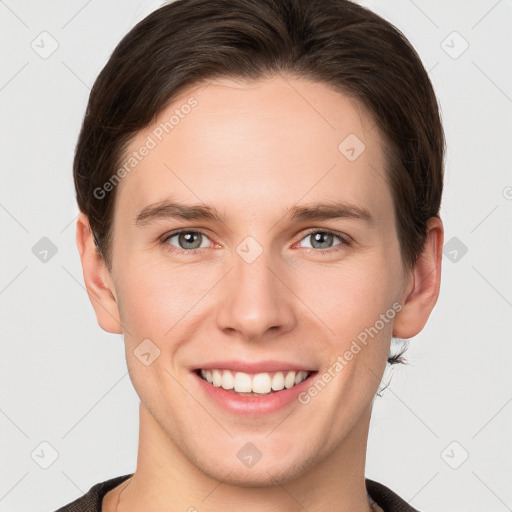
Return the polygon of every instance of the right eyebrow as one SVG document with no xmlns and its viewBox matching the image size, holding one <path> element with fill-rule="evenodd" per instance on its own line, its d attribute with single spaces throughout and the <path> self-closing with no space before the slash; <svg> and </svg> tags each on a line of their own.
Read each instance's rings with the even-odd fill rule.
<svg viewBox="0 0 512 512">
<path fill-rule="evenodd" d="M 144 226 L 156 220 L 168 218 L 179 218 L 187 220 L 204 220 L 224 222 L 224 216 L 215 208 L 203 205 L 184 205 L 173 201 L 165 200 L 164 201 L 153 203 L 143 208 L 136 217 L 135 224 L 139 226 Z"/>
</svg>

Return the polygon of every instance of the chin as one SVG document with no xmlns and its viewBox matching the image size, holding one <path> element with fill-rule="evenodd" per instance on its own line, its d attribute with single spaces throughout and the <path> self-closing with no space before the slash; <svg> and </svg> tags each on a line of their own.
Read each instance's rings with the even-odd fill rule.
<svg viewBox="0 0 512 512">
<path fill-rule="evenodd" d="M 251 467 L 246 467 L 235 457 L 232 464 L 228 464 L 226 455 L 219 455 L 220 458 L 206 462 L 204 461 L 195 461 L 195 465 L 207 476 L 224 484 L 240 487 L 254 488 L 269 487 L 284 484 L 299 477 L 307 471 L 314 463 L 313 458 L 305 460 L 285 460 L 274 457 L 264 456 Z M 222 465 L 216 464 L 217 459 L 223 461 Z M 299 455 L 304 458 L 304 453 L 302 450 Z"/>
</svg>

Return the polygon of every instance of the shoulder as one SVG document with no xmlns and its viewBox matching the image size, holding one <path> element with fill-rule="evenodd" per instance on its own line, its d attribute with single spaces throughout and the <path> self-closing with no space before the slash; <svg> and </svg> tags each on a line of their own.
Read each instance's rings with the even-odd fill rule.
<svg viewBox="0 0 512 512">
<path fill-rule="evenodd" d="M 390 489 L 381 483 L 366 478 L 366 486 L 369 496 L 386 512 L 420 512 L 414 508 Z"/>
<path fill-rule="evenodd" d="M 90 488 L 88 492 L 81 497 L 70 503 L 60 508 L 56 512 L 101 512 L 102 508 L 102 500 L 106 493 L 133 475 L 128 473 L 127 475 L 119 476 L 96 484 Z"/>
</svg>

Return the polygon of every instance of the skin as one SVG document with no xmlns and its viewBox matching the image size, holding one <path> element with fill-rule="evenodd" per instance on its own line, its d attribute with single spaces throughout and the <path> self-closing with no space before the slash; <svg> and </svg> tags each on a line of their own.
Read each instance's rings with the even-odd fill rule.
<svg viewBox="0 0 512 512">
<path fill-rule="evenodd" d="M 429 220 L 425 248 L 414 268 L 407 270 L 401 258 L 391 193 L 386 178 L 386 161 L 380 136 L 373 121 L 359 104 L 322 84 L 288 77 L 276 76 L 249 83 L 224 78 L 193 87 L 172 101 L 152 126 L 136 135 L 127 152 L 139 149 L 153 129 L 193 96 L 199 103 L 120 183 L 116 191 L 112 269 L 108 270 L 94 247 L 86 215 L 78 216 L 77 239 L 87 290 L 100 326 L 107 332 L 124 333 L 127 363 L 132 383 L 140 398 L 140 431 L 137 467 L 133 478 L 109 492 L 103 502 L 103 511 L 124 511 L 160 510 L 237 511 L 370 511 L 364 480 L 366 448 L 372 403 L 386 365 L 392 335 L 408 339 L 422 330 L 439 296 L 443 226 L 438 217 Z M 308 405 L 296 403 L 279 412 L 254 419 L 228 413 L 207 398 L 188 369 L 221 358 L 251 360 L 274 359 L 302 363 L 324 373 L 361 333 L 397 303 L 403 308 Z M 138 227 L 134 219 L 145 206 L 169 198 L 184 204 L 213 205 L 226 215 L 225 222 L 166 218 Z M 284 218 L 289 208 L 337 200 L 368 209 L 374 221 L 346 218 L 296 222 Z M 202 250 L 193 252 L 178 236 L 160 243 L 165 234 L 180 228 L 203 231 Z M 367 147 L 355 161 L 349 161 L 337 148 L 349 134 L 355 134 Z M 134 356 L 134 349 L 146 338 L 159 347 L 161 355 L 147 367 Z M 258 241 L 263 253 L 249 265 L 235 250 L 248 235 Z M 253 442 L 263 454 L 257 464 L 247 469 L 236 456 L 246 442 Z M 308 229 L 342 232 L 350 244 L 335 236 L 319 249 Z M 171 252 L 180 248 L 188 253 Z"/>
</svg>

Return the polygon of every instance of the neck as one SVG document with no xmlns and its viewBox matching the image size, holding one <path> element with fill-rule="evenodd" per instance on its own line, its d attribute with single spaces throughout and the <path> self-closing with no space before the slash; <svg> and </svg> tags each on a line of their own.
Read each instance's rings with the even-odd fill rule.
<svg viewBox="0 0 512 512">
<path fill-rule="evenodd" d="M 116 499 L 112 496 L 110 501 L 117 501 L 115 512 L 154 510 L 181 510 L 189 512 L 239 511 L 264 512 L 293 512 L 305 510 L 312 512 L 331 510 L 339 512 L 367 512 L 371 510 L 365 484 L 365 456 L 371 408 L 364 412 L 346 437 L 328 456 L 312 465 L 296 469 L 296 477 L 283 481 L 279 479 L 279 475 L 268 471 L 268 483 L 253 487 L 235 485 L 230 481 L 231 470 L 221 480 L 213 478 L 188 459 L 176 444 L 172 442 L 142 403 L 140 409 L 140 425 L 137 467 L 133 477 L 119 486 Z"/>
</svg>

